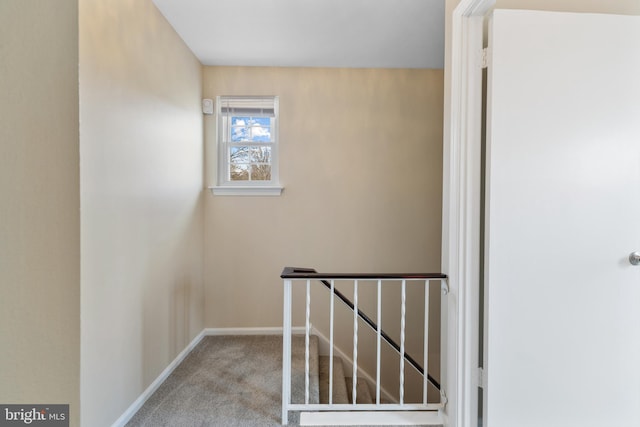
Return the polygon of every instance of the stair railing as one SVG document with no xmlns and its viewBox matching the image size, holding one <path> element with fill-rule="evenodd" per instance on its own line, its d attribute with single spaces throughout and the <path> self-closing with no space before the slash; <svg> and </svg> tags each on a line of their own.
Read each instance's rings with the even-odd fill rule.
<svg viewBox="0 0 640 427">
<path fill-rule="evenodd" d="M 438 381 L 427 371 L 405 351 L 406 304 L 406 287 L 408 282 L 423 282 L 425 287 L 424 316 L 424 366 L 428 366 L 429 296 L 429 288 L 431 281 L 439 282 L 443 294 L 448 294 L 447 276 L 440 273 L 370 274 L 348 273 L 319 273 L 310 268 L 285 267 L 281 274 L 284 284 L 283 343 L 283 390 L 282 423 L 287 424 L 289 411 L 438 411 L 446 404 L 446 396 Z M 330 298 L 329 353 L 329 395 L 327 404 L 310 403 L 309 340 L 311 331 L 310 312 L 311 295 L 310 287 L 311 281 L 319 281 L 334 296 L 353 312 L 353 381 L 351 393 L 352 404 L 333 404 L 333 397 L 334 303 L 335 298 Z M 292 284 L 301 282 L 306 284 L 305 313 L 305 395 L 304 404 L 294 404 L 291 400 L 291 347 L 292 323 Z M 360 319 L 376 333 L 376 387 L 374 404 L 356 404 L 357 395 L 358 361 L 358 319 Z M 382 283 L 388 281 L 401 282 L 401 317 L 400 344 L 396 343 L 381 327 Z M 383 341 L 400 354 L 399 403 L 382 403 L 381 398 L 381 378 L 380 374 L 381 354 L 381 345 Z M 358 307 L 358 281 L 377 281 L 377 324 Z M 423 377 L 422 403 L 404 403 L 405 384 L 404 361 L 415 369 Z M 354 288 L 354 301 L 349 300 L 345 295 L 335 288 L 335 280 L 352 280 Z M 429 383 L 440 392 L 440 402 L 430 404 L 427 399 L 427 388 Z"/>
</svg>

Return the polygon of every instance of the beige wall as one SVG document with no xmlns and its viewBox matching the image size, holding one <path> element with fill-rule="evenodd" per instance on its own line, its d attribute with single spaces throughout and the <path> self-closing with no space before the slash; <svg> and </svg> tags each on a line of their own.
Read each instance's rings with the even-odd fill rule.
<svg viewBox="0 0 640 427">
<path fill-rule="evenodd" d="M 79 417 L 80 338 L 80 231 L 78 104 L 77 0 L 31 0 L 9 1 L 0 1 L 0 307 L 0 403 L 53 403 L 70 404 L 71 426 L 77 426 Z"/>
<path fill-rule="evenodd" d="M 81 0 L 79 8 L 81 205 L 82 305 L 81 384 L 82 426 L 110 426 L 203 328 L 203 289 L 202 264 L 203 246 L 202 165 L 203 161 L 201 100 L 202 72 L 200 64 L 150 1 Z"/>
<path fill-rule="evenodd" d="M 281 326 L 282 322 L 282 283 L 278 276 L 285 265 L 314 267 L 320 271 L 358 272 L 429 271 L 439 270 L 440 250 L 442 80 L 442 70 L 415 70 L 204 67 L 204 96 L 212 98 L 218 95 L 280 95 L 280 179 L 285 189 L 281 197 L 206 196 L 206 326 L 213 327 Z M 207 116 L 204 124 L 210 172 L 215 166 L 215 116 Z"/>
</svg>

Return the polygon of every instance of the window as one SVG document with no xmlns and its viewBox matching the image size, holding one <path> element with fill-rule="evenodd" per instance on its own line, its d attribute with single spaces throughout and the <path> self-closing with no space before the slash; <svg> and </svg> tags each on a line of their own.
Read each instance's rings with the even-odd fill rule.
<svg viewBox="0 0 640 427">
<path fill-rule="evenodd" d="M 259 195 L 279 195 L 281 190 L 278 178 L 278 134 L 277 130 L 278 112 L 278 98 L 274 96 L 266 97 L 235 97 L 219 96 L 216 101 L 217 111 L 218 176 L 218 186 L 214 188 L 214 194 Z"/>
</svg>

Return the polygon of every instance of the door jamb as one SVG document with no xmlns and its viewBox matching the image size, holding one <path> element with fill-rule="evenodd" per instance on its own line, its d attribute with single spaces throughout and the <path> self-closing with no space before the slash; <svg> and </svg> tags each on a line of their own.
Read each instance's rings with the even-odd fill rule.
<svg viewBox="0 0 640 427">
<path fill-rule="evenodd" d="M 494 5 L 496 0 L 461 0 L 452 15 L 451 84 L 449 138 L 444 141 L 443 190 L 442 271 L 448 275 L 450 290 L 442 320 L 447 330 L 442 344 L 443 352 L 443 382 L 449 399 L 445 412 L 445 425 L 449 427 L 473 427 L 477 426 L 478 349 L 480 231 L 481 118 L 482 114 L 482 72 L 480 61 L 483 39 L 484 18 Z"/>
</svg>

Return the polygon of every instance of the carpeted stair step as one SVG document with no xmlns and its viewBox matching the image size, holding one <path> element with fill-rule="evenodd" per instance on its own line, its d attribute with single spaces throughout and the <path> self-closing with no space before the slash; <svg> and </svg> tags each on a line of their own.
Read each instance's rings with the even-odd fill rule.
<svg viewBox="0 0 640 427">
<path fill-rule="evenodd" d="M 366 379 L 359 377 L 357 378 L 356 393 L 356 403 L 361 404 L 368 404 L 375 403 L 371 393 L 371 391 Z M 348 403 L 352 403 L 352 395 L 353 379 L 354 378 L 350 377 L 345 378 L 347 390 L 348 399 Z"/>
<path fill-rule="evenodd" d="M 292 354 L 291 379 L 291 391 L 292 403 L 300 404 L 304 403 L 305 397 L 305 336 L 295 335 L 292 338 L 292 344 L 291 348 Z M 310 334 L 309 345 L 309 404 L 316 404 L 320 402 L 319 397 L 319 373 L 318 350 L 318 337 Z"/>
<path fill-rule="evenodd" d="M 341 358 L 337 357 L 333 357 L 333 381 L 332 404 L 345 404 L 349 403 L 346 382 Z M 330 356 L 319 356 L 319 391 L 320 403 L 329 403 L 329 386 Z"/>
</svg>

